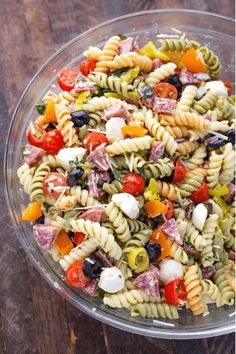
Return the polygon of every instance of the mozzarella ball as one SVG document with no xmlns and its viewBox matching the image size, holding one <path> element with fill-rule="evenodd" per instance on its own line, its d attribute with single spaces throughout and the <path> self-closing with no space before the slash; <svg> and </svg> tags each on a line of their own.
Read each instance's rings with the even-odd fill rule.
<svg viewBox="0 0 236 354">
<path fill-rule="evenodd" d="M 123 273 L 116 267 L 112 267 L 110 268 L 106 268 L 102 271 L 98 285 L 101 289 L 108 293 L 114 293 L 118 292 L 123 289 L 125 285 L 125 281 Z"/>
<path fill-rule="evenodd" d="M 122 126 L 123 128 L 126 124 L 124 119 L 122 118 L 117 117 L 116 119 L 115 117 L 110 119 L 109 119 L 107 123 L 105 124 L 106 130 L 106 136 L 109 141 L 109 142 L 113 142 L 118 139 L 123 139 L 124 137 L 122 131 Z"/>
<path fill-rule="evenodd" d="M 208 212 L 207 209 L 203 203 L 201 203 L 197 205 L 193 211 L 192 218 L 192 222 L 195 227 L 200 231 L 202 231 L 204 227 L 206 220 Z"/>
<path fill-rule="evenodd" d="M 139 213 L 139 203 L 135 198 L 134 196 L 128 193 L 120 193 L 118 194 L 114 194 L 112 197 L 112 201 L 115 205 L 121 209 L 121 211 L 131 219 L 135 219 L 138 217 Z"/>
<path fill-rule="evenodd" d="M 182 279 L 184 274 L 184 270 L 182 264 L 172 259 L 169 259 L 161 261 L 159 266 L 160 268 L 160 278 L 162 282 L 166 284 L 167 283 L 173 280 L 178 279 Z"/>
<path fill-rule="evenodd" d="M 72 148 L 67 148 L 61 149 L 57 155 L 56 156 L 57 161 L 60 163 L 63 168 L 69 172 L 75 165 L 74 163 L 77 161 L 81 161 L 86 153 L 86 149 L 85 149 L 81 147 L 74 147 Z"/>
<path fill-rule="evenodd" d="M 227 98 L 228 96 L 228 91 L 226 87 L 223 82 L 224 81 L 210 81 L 205 84 L 204 89 L 209 90 L 209 89 L 217 95 L 219 96 L 223 96 Z"/>
</svg>

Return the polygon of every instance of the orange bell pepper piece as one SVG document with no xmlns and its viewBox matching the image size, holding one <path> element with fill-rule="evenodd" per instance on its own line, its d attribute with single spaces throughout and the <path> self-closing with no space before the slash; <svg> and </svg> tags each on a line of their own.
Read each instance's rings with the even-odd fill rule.
<svg viewBox="0 0 236 354">
<path fill-rule="evenodd" d="M 74 246 L 68 235 L 65 231 L 61 231 L 57 237 L 55 241 L 55 243 L 59 250 L 59 253 L 63 256 L 68 254 L 74 247 Z"/>
<path fill-rule="evenodd" d="M 48 123 L 53 122 L 57 122 L 57 120 L 55 112 L 55 104 L 53 102 L 46 104 L 46 108 L 44 113 L 45 119 Z"/>
<path fill-rule="evenodd" d="M 201 58 L 198 58 L 198 56 L 196 50 L 193 48 L 192 48 L 185 53 L 182 58 L 182 62 L 188 71 L 195 73 L 202 72 L 204 73 L 208 71 L 207 68 L 207 67 Z"/>
<path fill-rule="evenodd" d="M 153 200 L 144 204 L 144 208 L 147 213 L 149 218 L 153 218 L 161 214 L 161 213 L 165 213 L 167 210 L 167 206 L 163 204 L 163 203 L 158 200 Z"/>
<path fill-rule="evenodd" d="M 125 125 L 127 126 L 122 127 L 122 131 L 123 135 L 126 135 L 133 138 L 136 137 L 142 137 L 146 135 L 147 133 L 147 129 L 144 128 L 139 126 L 129 126 Z"/>
<path fill-rule="evenodd" d="M 29 203 L 27 207 L 22 213 L 22 220 L 32 222 L 36 220 L 42 215 L 41 204 L 38 202 L 31 202 L 33 203 Z"/>
<path fill-rule="evenodd" d="M 168 238 L 161 229 L 160 227 L 155 230 L 154 231 L 151 236 L 151 242 L 152 240 L 155 244 L 156 243 L 160 244 L 161 248 L 161 255 L 159 259 L 160 260 L 162 260 L 167 257 L 171 255 L 171 249 Z"/>
</svg>

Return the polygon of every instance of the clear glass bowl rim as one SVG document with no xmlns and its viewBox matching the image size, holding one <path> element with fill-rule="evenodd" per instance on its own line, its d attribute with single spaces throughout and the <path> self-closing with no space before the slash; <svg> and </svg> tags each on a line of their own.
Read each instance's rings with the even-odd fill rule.
<svg viewBox="0 0 236 354">
<path fill-rule="evenodd" d="M 75 42 L 90 34 L 92 32 L 102 27 L 130 17 L 134 17 L 142 15 L 160 13 L 172 13 L 200 15 L 205 15 L 232 23 L 236 22 L 233 19 L 217 14 L 202 11 L 186 9 L 155 9 L 131 13 L 108 20 L 80 34 L 68 42 L 56 51 L 41 67 L 33 77 L 21 95 L 14 112 L 9 127 L 5 146 L 4 163 L 5 196 L 9 213 L 18 239 L 28 257 L 39 272 L 43 277 L 53 288 L 57 292 L 68 301 L 77 308 L 88 315 L 100 321 L 125 331 L 141 335 L 159 338 L 174 339 L 190 339 L 203 338 L 217 336 L 233 332 L 235 328 L 234 320 L 222 326 L 213 325 L 205 329 L 188 329 L 187 332 L 182 329 L 177 328 L 168 330 L 168 328 L 160 328 L 156 327 L 151 329 L 148 327 L 118 319 L 113 315 L 106 314 L 101 310 L 97 309 L 95 311 L 90 307 L 80 298 L 81 303 L 75 300 L 74 294 L 69 292 L 65 294 L 65 293 L 61 288 L 61 286 L 55 286 L 61 282 L 63 288 L 63 283 L 54 273 L 46 274 L 36 256 L 28 248 L 18 228 L 11 205 L 8 189 L 7 176 L 7 154 L 9 143 L 9 138 L 19 109 L 27 93 L 30 89 L 36 79 L 53 60 L 63 52 L 66 48 L 71 46 Z"/>
</svg>

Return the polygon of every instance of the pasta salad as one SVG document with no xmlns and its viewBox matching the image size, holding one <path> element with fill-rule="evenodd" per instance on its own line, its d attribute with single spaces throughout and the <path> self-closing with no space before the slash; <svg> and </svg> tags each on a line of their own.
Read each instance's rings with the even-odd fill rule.
<svg viewBox="0 0 236 354">
<path fill-rule="evenodd" d="M 84 52 L 85 58 L 78 67 L 64 67 L 57 74 L 57 90 L 48 92 L 36 106 L 38 118 L 30 124 L 26 132 L 26 144 L 23 148 L 24 162 L 17 171 L 20 183 L 31 201 L 21 215 L 24 221 L 32 223 L 33 237 L 42 250 L 49 253 L 65 272 L 65 280 L 70 286 L 81 289 L 91 297 L 100 297 L 105 305 L 114 308 L 126 308 L 134 316 L 177 319 L 181 308 L 185 307 L 191 310 L 193 315 L 208 314 L 208 303 L 215 303 L 216 307 L 234 305 L 235 284 L 234 280 L 235 242 L 235 184 L 234 180 L 235 104 L 231 82 L 219 79 L 221 68 L 220 59 L 211 49 L 185 37 L 163 39 L 140 46 L 136 39 L 122 35 L 115 35 L 107 40 L 103 48 L 91 47 Z"/>
</svg>

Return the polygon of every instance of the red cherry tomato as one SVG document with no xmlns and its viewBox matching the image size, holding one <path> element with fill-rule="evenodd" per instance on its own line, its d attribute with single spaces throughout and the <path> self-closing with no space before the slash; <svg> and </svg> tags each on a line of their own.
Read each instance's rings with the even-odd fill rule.
<svg viewBox="0 0 236 354">
<path fill-rule="evenodd" d="M 143 177 L 139 174 L 134 172 L 135 173 L 130 173 L 126 174 L 123 178 L 122 191 L 128 193 L 133 194 L 131 195 L 136 196 L 142 193 L 145 187 L 145 181 Z"/>
<path fill-rule="evenodd" d="M 187 172 L 187 168 L 186 167 L 182 162 L 178 161 L 177 160 L 175 167 L 174 175 L 173 180 L 174 183 L 178 183 L 182 181 L 185 177 Z"/>
<path fill-rule="evenodd" d="M 69 284 L 77 288 L 82 288 L 87 284 L 89 283 L 90 279 L 87 278 L 84 274 L 82 270 L 84 260 L 79 260 L 68 268 L 66 272 L 66 278 Z"/>
<path fill-rule="evenodd" d="M 231 82 L 227 80 L 222 80 L 225 86 L 228 90 L 228 94 L 231 95 L 233 91 L 233 86 Z"/>
<path fill-rule="evenodd" d="M 170 84 L 165 82 L 160 82 L 162 83 L 155 84 L 153 88 L 154 93 L 159 97 L 162 98 L 174 99 L 173 100 L 177 99 L 178 95 L 178 91 L 177 91 L 176 87 Z"/>
<path fill-rule="evenodd" d="M 176 279 L 172 281 L 168 283 L 167 283 L 164 289 L 165 297 L 167 303 L 176 306 L 183 306 L 185 301 L 187 300 L 187 295 L 185 286 L 183 280 L 179 279 Z"/>
<path fill-rule="evenodd" d="M 80 232 L 75 232 L 73 236 L 74 242 L 76 245 L 77 246 L 83 242 L 86 236 L 84 233 Z"/>
<path fill-rule="evenodd" d="M 204 202 L 209 199 L 208 189 L 207 185 L 205 181 L 203 181 L 203 182 L 199 189 L 195 190 L 189 197 L 193 202 L 194 204 L 198 204 Z"/>
<path fill-rule="evenodd" d="M 45 133 L 43 137 L 43 149 L 48 153 L 54 155 L 58 153 L 60 149 L 64 146 L 64 142 L 63 137 L 59 130 L 54 129 Z"/>
<path fill-rule="evenodd" d="M 75 69 L 70 67 L 66 67 L 62 69 L 58 72 L 57 79 L 58 84 L 62 90 L 69 91 L 73 89 L 75 85 L 76 79 L 78 75 L 78 71 Z"/>
<path fill-rule="evenodd" d="M 173 203 L 170 200 L 166 199 L 164 201 L 163 199 L 163 204 L 167 206 L 167 211 L 165 212 L 165 216 L 167 220 L 171 219 L 173 217 L 174 211 Z"/>
<path fill-rule="evenodd" d="M 90 153 L 92 151 L 102 144 L 104 144 L 104 142 L 107 146 L 108 142 L 108 139 L 107 141 L 106 135 L 103 134 L 98 132 L 91 132 L 86 135 L 83 142 L 84 144 L 85 149 Z"/>
<path fill-rule="evenodd" d="M 51 172 L 46 175 L 43 180 L 43 190 L 46 195 L 51 196 L 57 198 L 61 195 L 61 193 L 64 189 L 63 187 L 68 187 L 67 180 L 65 176 L 63 174 L 55 172 Z M 62 187 L 62 188 L 58 188 L 58 187 Z"/>
<path fill-rule="evenodd" d="M 96 65 L 97 61 L 96 61 L 92 59 L 87 59 L 83 61 L 80 64 L 80 71 L 84 76 L 88 76 L 89 73 L 94 70 L 94 69 Z"/>
<path fill-rule="evenodd" d="M 45 131 L 35 126 L 34 125 L 35 131 L 35 132 L 32 131 L 32 127 L 30 126 L 27 130 L 26 134 L 28 142 L 32 145 L 37 147 L 42 148 L 43 146 L 43 136 L 45 132 Z M 37 137 L 38 136 L 40 137 Z"/>
</svg>

